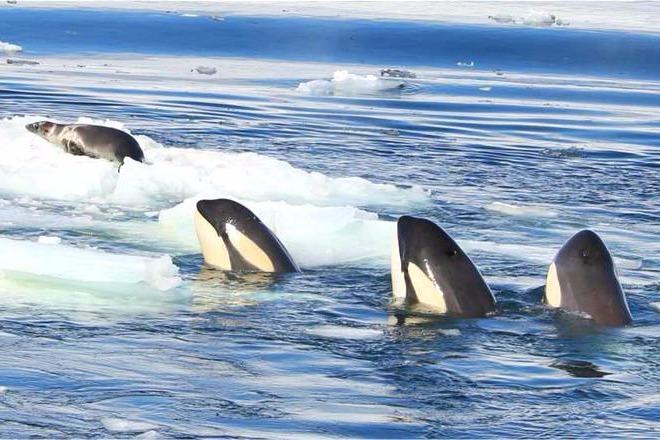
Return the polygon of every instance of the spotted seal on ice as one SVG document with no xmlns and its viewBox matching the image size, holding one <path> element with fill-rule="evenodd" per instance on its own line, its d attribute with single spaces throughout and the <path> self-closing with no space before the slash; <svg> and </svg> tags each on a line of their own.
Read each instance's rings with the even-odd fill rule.
<svg viewBox="0 0 660 440">
<path fill-rule="evenodd" d="M 133 136 L 121 130 L 110 127 L 86 124 L 60 124 L 49 121 L 40 121 L 25 125 L 26 129 L 55 144 L 60 146 L 67 152 L 74 155 L 82 155 L 94 158 L 100 158 L 123 164 L 125 158 L 129 157 L 137 162 L 144 162 L 144 154 L 138 143 Z"/>
</svg>

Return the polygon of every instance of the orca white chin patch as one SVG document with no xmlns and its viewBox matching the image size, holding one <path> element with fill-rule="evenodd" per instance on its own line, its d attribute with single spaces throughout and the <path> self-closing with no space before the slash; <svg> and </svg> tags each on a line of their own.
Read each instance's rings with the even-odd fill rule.
<svg viewBox="0 0 660 440">
<path fill-rule="evenodd" d="M 545 296 L 546 302 L 548 306 L 556 308 L 560 307 L 561 303 L 561 290 L 559 282 L 555 263 L 553 262 L 550 266 L 548 272 L 546 280 L 545 292 Z"/>
<path fill-rule="evenodd" d="M 265 272 L 274 272 L 275 268 L 273 263 L 269 256 L 252 240 L 228 222 L 226 225 L 226 229 L 229 240 L 236 250 L 239 252 L 243 259 L 259 270 Z"/>
<path fill-rule="evenodd" d="M 194 219 L 195 229 L 205 262 L 210 265 L 226 271 L 232 270 L 231 263 L 227 249 L 224 243 L 213 226 L 195 209 Z"/>
<path fill-rule="evenodd" d="M 423 270 L 413 263 L 408 263 L 407 269 L 409 278 L 416 295 L 417 299 L 420 303 L 431 307 L 441 313 L 447 313 L 447 308 L 446 303 L 444 298 L 444 294 L 436 282 L 429 277 Z"/>
<path fill-rule="evenodd" d="M 397 233 L 395 232 L 392 243 L 391 262 L 391 279 L 394 298 L 399 301 L 406 299 L 406 287 L 404 275 L 401 269 L 401 264 Z"/>
</svg>

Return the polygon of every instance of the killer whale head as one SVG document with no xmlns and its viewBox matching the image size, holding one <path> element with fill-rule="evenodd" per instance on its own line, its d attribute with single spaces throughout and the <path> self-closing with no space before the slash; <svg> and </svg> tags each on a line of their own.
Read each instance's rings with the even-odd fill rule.
<svg viewBox="0 0 660 440">
<path fill-rule="evenodd" d="M 301 271 L 284 246 L 268 227 L 250 210 L 238 202 L 227 199 L 197 201 L 194 217 L 196 231 L 205 261 L 208 265 L 227 271 L 291 272 Z"/>
<path fill-rule="evenodd" d="M 632 318 L 625 295 L 618 280 L 613 259 L 606 245 L 596 233 L 590 230 L 582 230 L 571 237 L 559 250 L 548 270 L 544 298 L 547 305 L 554 308 L 560 308 L 570 311 L 588 314 L 597 324 L 617 326 L 631 324 Z"/>
<path fill-rule="evenodd" d="M 394 298 L 404 299 L 411 303 L 420 303 L 440 313 L 458 317 L 481 317 L 495 311 L 495 299 L 476 266 L 446 231 L 436 224 L 428 220 L 409 216 L 401 216 L 397 223 L 397 231 L 392 252 L 391 271 Z"/>
</svg>

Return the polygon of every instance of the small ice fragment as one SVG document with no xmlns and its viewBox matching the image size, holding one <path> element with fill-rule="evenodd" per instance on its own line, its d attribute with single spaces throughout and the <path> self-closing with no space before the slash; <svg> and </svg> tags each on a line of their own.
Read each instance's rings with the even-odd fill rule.
<svg viewBox="0 0 660 440">
<path fill-rule="evenodd" d="M 143 432 L 150 431 L 158 427 L 155 425 L 147 422 L 135 421 L 110 417 L 101 418 L 101 422 L 105 429 L 112 432 Z"/>
<path fill-rule="evenodd" d="M 336 71 L 331 80 L 316 80 L 300 83 L 297 88 L 298 92 L 314 95 L 331 95 L 342 94 L 346 95 L 363 94 L 372 94 L 380 92 L 389 91 L 403 88 L 406 84 L 400 80 L 378 77 L 374 75 L 368 75 L 364 76 L 350 73 L 347 71 Z"/>
<path fill-rule="evenodd" d="M 660 302 L 654 302 L 650 303 L 651 306 L 656 312 L 660 313 Z"/>
<path fill-rule="evenodd" d="M 484 206 L 486 210 L 497 212 L 504 214 L 515 216 L 549 217 L 557 217 L 558 213 L 547 208 L 541 205 L 533 205 L 511 204 L 497 201 Z"/>
<path fill-rule="evenodd" d="M 8 64 L 19 65 L 39 65 L 40 63 L 36 61 L 31 60 L 19 59 L 11 59 L 11 58 L 6 60 L 7 65 Z"/>
<path fill-rule="evenodd" d="M 155 440 L 159 439 L 164 438 L 162 434 L 161 435 L 158 431 L 152 430 L 150 430 L 136 436 L 135 439 L 140 440 Z"/>
<path fill-rule="evenodd" d="M 381 77 L 386 76 L 384 77 L 401 78 L 416 78 L 416 74 L 407 70 L 386 68 L 387 69 L 381 69 L 380 74 Z"/>
<path fill-rule="evenodd" d="M 193 70 L 197 71 L 200 74 L 209 75 L 213 75 L 217 73 L 217 69 L 213 67 L 207 66 L 202 66 L 200 65 Z"/>
<path fill-rule="evenodd" d="M 9 53 L 13 53 L 22 51 L 22 47 L 18 45 L 6 42 L 0 41 L 0 51 L 8 52 Z"/>
<path fill-rule="evenodd" d="M 45 244 L 56 245 L 61 243 L 61 238 L 56 236 L 39 236 L 38 240 L 38 243 Z"/>
<path fill-rule="evenodd" d="M 515 18 L 510 15 L 498 15 L 492 16 L 491 14 L 488 18 L 498 23 L 515 23 Z"/>
<path fill-rule="evenodd" d="M 460 336 L 461 334 L 460 330 L 458 329 L 440 329 L 439 331 L 442 335 L 449 336 Z"/>
<path fill-rule="evenodd" d="M 7 387 L 3 386 L 0 386 L 0 395 L 2 395 L 6 393 L 7 391 Z"/>
<path fill-rule="evenodd" d="M 304 83 L 300 83 L 296 90 L 299 92 L 312 95 L 331 95 L 333 92 L 333 85 L 331 81 L 323 80 L 312 80 Z"/>
<path fill-rule="evenodd" d="M 458 61 L 457 64 L 457 66 L 462 67 L 474 67 L 474 62 L 472 61 Z"/>
<path fill-rule="evenodd" d="M 552 25 L 561 26 L 567 26 L 570 22 L 557 18 L 554 14 L 546 12 L 531 12 L 524 16 L 514 16 L 505 14 L 491 15 L 488 18 L 498 23 L 523 25 L 530 26 L 554 26 Z"/>
<path fill-rule="evenodd" d="M 211 16 L 211 19 L 215 21 L 224 21 L 224 18 L 219 16 L 213 15 L 215 16 Z"/>
<path fill-rule="evenodd" d="M 199 15 L 197 14 L 187 13 L 181 14 L 182 17 L 189 17 L 193 18 L 195 17 L 199 17 Z"/>
<path fill-rule="evenodd" d="M 492 87 L 488 86 L 484 86 L 486 87 L 480 87 L 479 90 L 482 91 L 488 92 L 492 90 Z"/>
</svg>

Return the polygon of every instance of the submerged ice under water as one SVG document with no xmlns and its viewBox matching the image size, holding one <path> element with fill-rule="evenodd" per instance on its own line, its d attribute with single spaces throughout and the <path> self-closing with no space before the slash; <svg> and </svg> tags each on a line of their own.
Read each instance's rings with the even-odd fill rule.
<svg viewBox="0 0 660 440">
<path fill-rule="evenodd" d="M 200 12 L 186 16 L 155 12 L 44 9 L 0 8 L 0 40 L 22 46 L 22 57 L 40 64 L 0 64 L 0 349 L 0 437 L 136 436 L 140 438 L 220 436 L 271 437 L 341 436 L 391 438 L 413 437 L 650 436 L 660 428 L 659 372 L 660 169 L 660 38 L 657 34 L 516 26 L 274 17 L 211 17 Z M 448 230 L 479 266 L 498 299 L 498 314 L 487 319 L 455 320 L 425 315 L 390 305 L 389 255 L 396 217 L 405 213 L 432 218 Z M 598 329 L 579 317 L 548 311 L 540 302 L 547 266 L 564 240 L 581 228 L 594 228 L 611 248 L 636 323 L 623 329 Z M 196 199 L 229 196 L 247 205 L 277 234 L 304 270 L 299 275 L 226 274 L 203 267 L 191 219 Z M 145 151 L 146 163 L 127 161 L 119 174 L 112 163 L 67 154 L 24 129 L 25 124 L 41 119 L 104 124 L 131 131 Z M 412 73 L 401 79 L 379 76 L 387 68 Z M 197 66 L 213 66 L 214 75 L 199 75 Z"/>
</svg>

